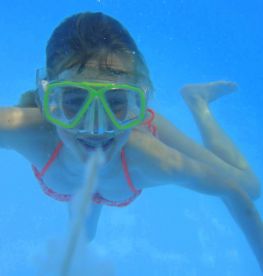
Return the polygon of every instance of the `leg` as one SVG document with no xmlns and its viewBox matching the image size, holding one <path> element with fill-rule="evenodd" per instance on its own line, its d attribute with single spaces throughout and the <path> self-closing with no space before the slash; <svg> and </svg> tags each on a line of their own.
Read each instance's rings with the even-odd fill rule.
<svg viewBox="0 0 263 276">
<path fill-rule="evenodd" d="M 248 164 L 237 148 L 216 121 L 209 108 L 209 103 L 226 94 L 228 94 L 234 91 L 236 87 L 235 83 L 221 81 L 207 84 L 191 85 L 185 86 L 182 90 L 182 94 L 193 115 L 196 122 L 199 127 L 205 146 L 215 154 L 230 165 L 243 171 L 247 171 L 249 175 L 253 176 Z M 252 201 L 244 191 L 240 190 L 236 190 L 227 197 L 222 197 L 223 201 L 238 225 L 239 225 L 246 237 L 258 260 L 261 269 L 263 272 L 263 227 L 261 218 Z M 256 181 L 248 182 L 248 194 L 259 195 L 259 183 Z"/>
<path fill-rule="evenodd" d="M 260 194 L 260 185 L 258 180 L 249 167 L 249 165 L 230 139 L 218 124 L 210 111 L 208 104 L 213 101 L 222 96 L 230 93 L 234 91 L 236 87 L 235 83 L 220 81 L 215 83 L 190 85 L 185 86 L 182 90 L 182 94 L 194 117 L 199 127 L 205 146 L 206 147 L 199 145 L 183 133 L 164 117 L 157 113 L 153 122 L 157 127 L 159 140 L 170 147 L 175 149 L 191 158 L 208 164 L 220 170 L 228 171 L 232 176 L 235 175 L 240 187 L 248 193 L 251 198 L 257 198 Z"/>
<path fill-rule="evenodd" d="M 256 257 L 258 261 L 260 267 L 263 273 L 263 225 L 261 217 L 252 201 L 244 191 L 240 190 L 232 190 L 228 195 L 222 198 L 227 208 L 236 222 L 242 230 Z"/>
<path fill-rule="evenodd" d="M 209 103 L 227 94 L 234 92 L 237 84 L 230 82 L 223 81 L 213 82 L 214 83 L 202 84 L 188 85 L 183 88 L 181 92 L 198 126 L 205 146 L 208 149 L 225 162 L 234 167 L 246 173 L 251 176 L 251 181 L 247 181 L 246 187 L 242 187 L 253 197 L 258 197 L 260 193 L 260 189 L 259 184 L 252 172 L 247 162 L 231 140 L 224 131 L 218 124 L 209 107 Z"/>
<path fill-rule="evenodd" d="M 213 116 L 209 107 L 209 103 L 224 95 L 234 92 L 236 88 L 235 84 L 231 82 L 220 81 L 215 83 L 187 85 L 183 88 L 181 92 L 199 128 L 205 146 L 215 154 L 226 162 L 233 166 L 242 170 L 248 169 L 248 164 L 231 140 L 226 134 L 223 129 L 219 126 L 216 120 Z"/>
<path fill-rule="evenodd" d="M 253 174 L 251 171 L 247 162 L 233 143 L 216 121 L 209 108 L 209 103 L 224 95 L 225 95 L 235 91 L 236 87 L 235 83 L 220 81 L 215 83 L 191 85 L 185 86 L 182 90 L 182 94 L 193 115 L 194 118 L 200 130 L 205 147 L 230 165 L 245 172 L 253 178 Z M 248 194 L 259 194 L 259 186 L 258 182 L 252 181 L 248 180 L 246 190 L 249 191 L 247 195 L 243 190 L 235 190 L 227 196 L 221 198 L 237 223 L 243 231 L 248 241 L 258 260 L 261 269 L 263 272 L 263 226 L 261 218 Z"/>
</svg>

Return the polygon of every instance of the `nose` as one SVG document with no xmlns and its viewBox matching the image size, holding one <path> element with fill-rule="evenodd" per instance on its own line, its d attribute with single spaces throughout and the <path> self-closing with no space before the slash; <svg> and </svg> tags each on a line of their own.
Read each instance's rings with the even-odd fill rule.
<svg viewBox="0 0 263 276">
<path fill-rule="evenodd" d="M 98 98 L 95 98 L 90 107 L 85 117 L 84 126 L 84 128 L 92 134 L 96 135 L 100 135 L 104 133 L 105 132 L 106 120 L 106 115 L 103 107 L 101 103 Z"/>
<path fill-rule="evenodd" d="M 102 134 L 104 132 L 105 126 L 105 120 L 106 118 L 105 114 L 104 109 L 101 103 L 96 99 L 96 101 L 94 103 L 95 107 L 94 108 L 94 134 Z"/>
<path fill-rule="evenodd" d="M 95 134 L 98 134 L 100 132 L 99 125 L 100 118 L 99 115 L 100 117 L 99 110 L 99 104 L 97 99 L 95 99 L 93 103 L 93 129 Z"/>
</svg>

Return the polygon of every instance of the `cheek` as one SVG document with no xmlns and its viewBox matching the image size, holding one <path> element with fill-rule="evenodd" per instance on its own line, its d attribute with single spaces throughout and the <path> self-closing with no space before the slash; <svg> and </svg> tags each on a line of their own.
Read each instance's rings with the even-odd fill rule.
<svg viewBox="0 0 263 276">
<path fill-rule="evenodd" d="M 122 145 L 126 144 L 128 140 L 129 136 L 131 132 L 131 130 L 130 130 L 128 131 L 127 131 L 120 135 L 120 143 L 122 143 Z"/>
<path fill-rule="evenodd" d="M 68 138 L 68 137 L 67 133 L 63 130 L 62 130 L 59 128 L 57 128 L 57 132 L 59 137 L 64 143 L 67 142 Z"/>
<path fill-rule="evenodd" d="M 115 157 L 119 155 L 124 145 L 127 143 L 130 132 L 131 131 L 126 131 L 126 132 L 119 134 L 114 138 L 114 142 L 110 148 L 104 152 L 106 161 L 106 163 L 109 162 Z"/>
<path fill-rule="evenodd" d="M 68 149 L 68 153 L 69 153 L 81 162 L 86 162 L 87 155 L 86 157 L 86 155 L 81 148 L 79 144 L 76 140 L 73 134 L 67 132 L 67 131 L 59 129 L 57 129 L 57 132 L 59 137 L 63 143 L 65 147 L 66 148 Z"/>
<path fill-rule="evenodd" d="M 131 132 L 129 131 L 127 131 L 119 135 L 118 134 L 118 138 L 117 136 L 115 142 L 116 146 L 116 149 L 119 150 L 127 143 L 129 136 Z"/>
<path fill-rule="evenodd" d="M 77 144 L 76 143 L 74 136 L 70 133 L 67 132 L 67 131 L 57 128 L 57 132 L 59 137 L 61 140 L 66 146 L 71 147 Z"/>
</svg>

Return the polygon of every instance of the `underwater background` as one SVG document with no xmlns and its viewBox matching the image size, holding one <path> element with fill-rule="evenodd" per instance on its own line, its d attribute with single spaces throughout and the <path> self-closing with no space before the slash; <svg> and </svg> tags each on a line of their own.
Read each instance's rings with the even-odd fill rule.
<svg viewBox="0 0 263 276">
<path fill-rule="evenodd" d="M 213 104 L 212 109 L 219 122 L 248 159 L 258 177 L 263 181 L 263 133 L 262 129 L 263 107 L 263 35 L 262 28 L 263 6 L 262 0 L 241 1 L 227 0 L 218 1 L 214 0 L 141 0 L 80 0 L 72 1 L 52 0 L 26 1 L 12 0 L 8 1 L 1 1 L 0 32 L 0 71 L 1 75 L 0 106 L 10 106 L 16 104 L 21 93 L 35 87 L 35 70 L 45 66 L 45 45 L 53 29 L 66 17 L 80 11 L 100 11 L 115 17 L 129 30 L 143 53 L 150 70 L 155 89 L 155 96 L 151 105 L 197 142 L 201 143 L 199 133 L 191 115 L 178 92 L 180 88 L 187 83 L 206 82 L 218 80 L 229 80 L 237 82 L 239 86 L 238 92 L 222 98 Z M 97 257 L 111 263 L 114 267 L 118 276 L 142 275 L 169 275 L 192 276 L 200 275 L 257 276 L 261 275 L 257 262 L 241 231 L 233 220 L 220 199 L 210 196 L 201 194 L 175 186 L 168 186 L 145 190 L 133 204 L 125 208 L 116 208 L 104 207 L 100 220 L 96 239 L 92 245 Z M 0 276 L 45 275 L 54 275 L 47 268 L 52 266 L 59 254 L 54 247 L 67 232 L 68 226 L 68 211 L 65 204 L 52 200 L 43 194 L 31 170 L 31 165 L 23 157 L 12 151 L 1 149 L 0 166 L 1 170 L 0 215 Z M 263 217 L 263 197 L 254 202 Z"/>
</svg>

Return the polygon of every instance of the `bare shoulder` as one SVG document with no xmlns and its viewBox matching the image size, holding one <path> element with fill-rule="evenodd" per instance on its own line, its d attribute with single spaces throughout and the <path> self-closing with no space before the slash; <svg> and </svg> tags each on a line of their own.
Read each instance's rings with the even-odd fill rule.
<svg viewBox="0 0 263 276">
<path fill-rule="evenodd" d="M 168 119 L 164 117 L 164 116 L 159 113 L 155 112 L 154 121 L 153 119 L 153 124 L 157 126 L 158 132 L 162 138 L 170 134 L 170 132 L 174 132 L 172 133 L 177 134 L 180 132 L 178 128 Z"/>
<path fill-rule="evenodd" d="M 28 155 L 38 147 L 51 141 L 53 142 L 56 134 L 53 127 L 45 121 L 41 114 L 40 110 L 37 108 L 26 108 L 10 107 L 8 108 L 0 108 L 0 147 L 14 150 L 20 153 L 29 159 Z"/>
<path fill-rule="evenodd" d="M 171 180 L 168 171 L 171 165 L 169 161 L 171 156 L 168 156 L 169 148 L 163 143 L 152 135 L 152 134 L 140 129 L 133 130 L 125 147 L 125 151 L 127 156 L 127 161 L 129 165 L 129 169 L 134 172 L 140 178 L 140 182 L 144 182 L 143 188 L 152 186 L 161 185 L 165 182 L 167 183 L 167 179 Z"/>
</svg>

